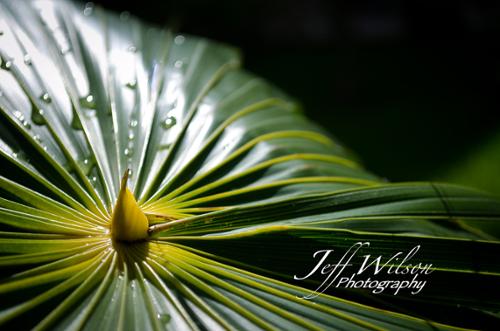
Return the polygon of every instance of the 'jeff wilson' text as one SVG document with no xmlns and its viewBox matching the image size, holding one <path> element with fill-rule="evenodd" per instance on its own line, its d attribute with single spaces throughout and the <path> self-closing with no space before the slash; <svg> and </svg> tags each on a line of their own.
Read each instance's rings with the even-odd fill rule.
<svg viewBox="0 0 500 331">
<path fill-rule="evenodd" d="M 372 292 L 376 294 L 386 291 L 396 295 L 402 290 L 407 289 L 413 295 L 420 293 L 427 283 L 423 278 L 433 272 L 432 264 L 412 263 L 410 262 L 421 248 L 419 244 L 407 252 L 399 251 L 385 258 L 381 255 L 374 257 L 370 255 L 364 255 L 360 257 L 364 259 L 359 267 L 353 267 L 351 262 L 361 248 L 366 248 L 370 246 L 370 242 L 357 242 L 348 249 L 340 258 L 337 263 L 329 263 L 333 257 L 333 249 L 318 250 L 313 255 L 314 260 L 318 260 L 311 270 L 303 276 L 294 275 L 294 280 L 305 280 L 309 278 L 313 278 L 320 277 L 321 284 L 312 292 L 302 298 L 309 299 L 314 298 L 331 287 L 342 288 L 368 289 Z M 380 279 L 385 276 L 395 278 L 390 280 L 386 279 Z M 369 276 L 375 277 L 378 279 L 373 279 Z"/>
</svg>

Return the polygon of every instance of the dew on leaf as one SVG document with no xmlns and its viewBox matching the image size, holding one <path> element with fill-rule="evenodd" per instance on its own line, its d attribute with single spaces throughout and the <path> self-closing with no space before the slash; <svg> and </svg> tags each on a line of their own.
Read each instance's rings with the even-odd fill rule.
<svg viewBox="0 0 500 331">
<path fill-rule="evenodd" d="M 85 16 L 89 16 L 92 15 L 94 8 L 94 4 L 92 2 L 88 2 L 88 4 L 87 2 L 84 8 L 83 13 Z"/>
<path fill-rule="evenodd" d="M 164 143 L 166 144 L 161 144 L 159 147 L 160 150 L 166 150 L 170 148 L 172 144 L 170 143 Z"/>
<path fill-rule="evenodd" d="M 12 66 L 12 61 L 4 58 L 2 57 L 0 57 L 0 68 L 6 70 L 10 70 Z"/>
<path fill-rule="evenodd" d="M 37 125 L 42 125 L 46 124 L 46 121 L 44 115 L 44 111 L 43 109 L 39 109 L 35 107 L 33 107 L 31 117 L 32 122 L 36 124 Z"/>
<path fill-rule="evenodd" d="M 26 65 L 30 66 L 32 63 L 31 56 L 29 54 L 25 54 L 23 57 L 23 60 Z"/>
<path fill-rule="evenodd" d="M 123 21 L 127 21 L 130 17 L 130 13 L 128 11 L 124 11 L 120 13 L 120 19 Z"/>
<path fill-rule="evenodd" d="M 88 94 L 87 96 L 80 98 L 80 105 L 85 108 L 93 109 L 96 107 L 95 100 L 94 96 L 92 94 Z"/>
<path fill-rule="evenodd" d="M 76 130 L 82 130 L 83 128 L 82 124 L 74 106 L 72 108 L 72 116 L 71 127 Z"/>
<path fill-rule="evenodd" d="M 180 45 L 184 43 L 185 39 L 186 38 L 182 35 L 179 35 L 174 38 L 174 43 L 178 45 Z"/>
<path fill-rule="evenodd" d="M 12 112 L 14 113 L 13 114 L 15 118 L 22 122 L 24 120 L 24 116 L 23 113 L 17 110 Z"/>
<path fill-rule="evenodd" d="M 138 123 L 138 121 L 134 119 L 132 119 L 131 121 L 130 119 L 129 125 L 132 129 L 133 128 L 137 127 Z"/>
<path fill-rule="evenodd" d="M 44 92 L 40 97 L 41 100 L 46 103 L 51 103 L 52 100 L 50 96 L 47 92 Z"/>
<path fill-rule="evenodd" d="M 160 322 L 164 324 L 166 324 L 170 322 L 171 318 L 171 316 L 170 315 L 166 313 L 161 313 L 163 314 L 157 314 L 157 317 Z"/>
<path fill-rule="evenodd" d="M 125 148 L 124 150 L 124 154 L 125 156 L 129 156 L 133 155 L 133 149 L 131 148 Z"/>
<path fill-rule="evenodd" d="M 138 80 L 134 79 L 126 83 L 126 87 L 130 88 L 131 89 L 135 89 L 137 86 L 137 81 Z"/>
<path fill-rule="evenodd" d="M 89 157 L 83 159 L 78 162 L 80 167 L 87 176 L 91 171 L 95 163 L 93 158 Z"/>
<path fill-rule="evenodd" d="M 165 129 L 169 129 L 176 125 L 177 122 L 175 117 L 171 116 L 167 116 L 167 117 L 162 123 L 162 127 Z"/>
<path fill-rule="evenodd" d="M 71 52 L 71 47 L 70 45 L 66 45 L 65 47 L 60 48 L 60 50 L 59 50 L 61 55 L 65 55 Z"/>
</svg>

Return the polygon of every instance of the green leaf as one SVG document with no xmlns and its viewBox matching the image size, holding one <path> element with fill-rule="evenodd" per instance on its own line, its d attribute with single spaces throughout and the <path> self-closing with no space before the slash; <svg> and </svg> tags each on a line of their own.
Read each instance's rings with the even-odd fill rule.
<svg viewBox="0 0 500 331">
<path fill-rule="evenodd" d="M 242 69 L 238 50 L 222 44 L 144 24 L 133 17 L 106 12 L 90 3 L 83 5 L 67 1 L 26 1 L 0 0 L 0 272 L 0 326 L 5 329 L 116 330 L 260 330 L 450 330 L 458 327 L 479 328 L 498 321 L 498 274 L 500 201 L 481 192 L 452 185 L 433 183 L 388 183 L 362 168 L 356 157 L 323 129 L 307 120 L 294 100 L 275 87 Z M 358 242 L 370 242 L 363 255 L 386 256 L 418 246 L 422 263 L 433 264 L 434 271 L 428 278 L 429 286 L 419 295 L 374 294 L 368 290 L 332 289 L 309 300 L 305 299 L 320 283 L 318 278 L 298 283 L 292 276 L 304 273 L 314 262 L 313 253 L 321 249 L 347 250 Z M 142 235 L 113 235 L 113 228 L 133 232 L 129 225 L 142 218 Z M 126 170 L 130 192 L 119 182 Z M 364 261 L 361 254 L 351 262 L 358 269 Z"/>
</svg>

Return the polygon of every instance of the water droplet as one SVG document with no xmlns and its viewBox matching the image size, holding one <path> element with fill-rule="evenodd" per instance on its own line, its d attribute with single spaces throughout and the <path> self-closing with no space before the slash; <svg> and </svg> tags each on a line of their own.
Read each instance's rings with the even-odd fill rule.
<svg viewBox="0 0 500 331">
<path fill-rule="evenodd" d="M 126 86 L 131 89 L 135 89 L 137 85 L 137 80 L 135 79 L 132 80 L 126 83 Z"/>
<path fill-rule="evenodd" d="M 127 21 L 129 19 L 130 15 L 131 14 L 127 11 L 124 11 L 120 13 L 120 19 L 123 21 Z"/>
<path fill-rule="evenodd" d="M 78 162 L 80 167 L 86 175 L 89 175 L 91 171 L 94 166 L 94 159 L 90 157 L 89 158 L 85 158 L 82 160 Z"/>
<path fill-rule="evenodd" d="M 134 119 L 132 119 L 131 121 L 130 119 L 129 125 L 132 129 L 133 128 L 137 127 L 138 123 L 138 121 Z"/>
<path fill-rule="evenodd" d="M 162 127 L 165 129 L 169 129 L 173 127 L 177 123 L 176 118 L 172 116 L 168 116 L 162 123 Z"/>
<path fill-rule="evenodd" d="M 136 46 L 132 45 L 130 45 L 127 49 L 127 51 L 134 53 L 138 51 L 137 50 Z"/>
<path fill-rule="evenodd" d="M 63 47 L 59 50 L 61 54 L 61 55 L 65 55 L 71 52 L 71 46 L 69 45 L 67 45 Z"/>
<path fill-rule="evenodd" d="M 30 66 L 32 63 L 31 56 L 29 54 L 25 54 L 23 57 L 23 60 L 26 65 Z"/>
<path fill-rule="evenodd" d="M 15 110 L 17 111 L 13 111 L 13 115 L 27 130 L 31 129 L 31 125 L 25 118 L 24 114 L 22 112 Z"/>
<path fill-rule="evenodd" d="M 46 121 L 44 115 L 44 111 L 43 109 L 39 109 L 34 107 L 32 110 L 32 117 L 31 115 L 32 122 L 36 124 L 37 125 L 42 125 L 46 124 Z"/>
<path fill-rule="evenodd" d="M 24 116 L 23 113 L 17 110 L 15 111 L 13 111 L 13 113 L 14 117 L 18 119 L 19 121 L 23 121 L 24 120 Z"/>
<path fill-rule="evenodd" d="M 170 148 L 172 144 L 170 143 L 166 143 L 159 146 L 160 151 L 161 150 L 166 150 Z"/>
<path fill-rule="evenodd" d="M 37 134 L 33 136 L 33 139 L 36 141 L 41 142 L 42 141 L 39 135 Z"/>
<path fill-rule="evenodd" d="M 88 2 L 85 6 L 83 12 L 83 13 L 85 16 L 89 16 L 92 15 L 94 8 L 94 4 L 92 2 Z"/>
<path fill-rule="evenodd" d="M 4 58 L 2 57 L 0 57 L 0 68 L 4 69 L 5 70 L 10 70 L 12 66 L 12 61 Z"/>
<path fill-rule="evenodd" d="M 171 316 L 170 315 L 166 313 L 161 313 L 163 314 L 157 314 L 157 317 L 160 322 L 164 324 L 166 324 L 170 322 L 171 318 Z"/>
<path fill-rule="evenodd" d="M 92 94 L 88 94 L 87 96 L 80 98 L 80 105 L 85 108 L 93 109 L 96 107 L 95 100 L 94 96 Z"/>
<path fill-rule="evenodd" d="M 133 154 L 133 149 L 131 148 L 125 148 L 124 151 L 124 155 L 127 156 L 132 156 Z"/>
<path fill-rule="evenodd" d="M 83 130 L 83 127 L 79 117 L 74 106 L 72 108 L 72 116 L 71 127 L 76 130 Z"/>
<path fill-rule="evenodd" d="M 97 182 L 97 177 L 95 176 L 91 176 L 90 180 L 92 180 L 90 181 L 94 183 Z"/>
<path fill-rule="evenodd" d="M 18 154 L 15 152 L 14 152 L 11 154 L 13 158 L 18 158 Z"/>
<path fill-rule="evenodd" d="M 185 39 L 186 38 L 182 35 L 179 35 L 174 38 L 174 43 L 178 45 L 180 45 L 184 43 Z"/>
<path fill-rule="evenodd" d="M 52 100 L 50 96 L 46 91 L 45 93 L 43 93 L 40 97 L 41 100 L 46 103 L 51 103 Z"/>
<path fill-rule="evenodd" d="M 128 134 L 128 138 L 129 140 L 133 140 L 135 137 L 135 135 L 133 131 L 131 129 Z"/>
<path fill-rule="evenodd" d="M 44 151 L 47 151 L 47 146 L 45 145 L 43 145 L 42 148 Z"/>
</svg>

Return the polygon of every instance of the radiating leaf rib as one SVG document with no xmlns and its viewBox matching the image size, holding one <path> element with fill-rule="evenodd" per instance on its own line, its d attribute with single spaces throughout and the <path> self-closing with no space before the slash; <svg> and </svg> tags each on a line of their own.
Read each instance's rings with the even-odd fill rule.
<svg viewBox="0 0 500 331">
<path fill-rule="evenodd" d="M 107 288 L 109 284 L 117 262 L 117 254 L 111 254 L 111 260 L 110 265 L 98 287 L 95 293 L 92 297 L 89 303 L 80 311 L 75 319 L 71 320 L 70 324 L 64 329 L 69 330 L 79 330 L 83 329 L 83 326 L 88 319 L 91 315 L 91 313 L 95 310 L 99 300 L 103 297 L 104 293 Z M 109 257 L 105 258 L 108 259 Z"/>
<path fill-rule="evenodd" d="M 78 272 L 72 276 L 68 275 L 67 279 L 58 285 L 47 291 L 37 296 L 30 300 L 13 307 L 6 310 L 0 311 L 0 325 L 13 318 L 23 313 L 32 309 L 38 305 L 76 286 L 84 280 L 86 276 L 90 273 L 92 269 L 96 267 L 100 261 L 99 256 L 88 263 L 82 263 L 86 268 L 71 268 L 74 270 L 78 270 Z M 46 276 L 38 280 L 38 284 L 50 277 Z M 59 276 L 60 273 L 55 275 Z M 22 285 L 28 285 L 27 283 Z M 73 272 L 70 272 L 71 275 Z"/>
<path fill-rule="evenodd" d="M 63 258 L 56 261 L 52 262 L 11 275 L 11 279 L 31 277 L 39 275 L 43 275 L 49 272 L 60 270 L 69 267 L 76 265 L 78 263 L 83 263 L 87 262 L 91 259 L 97 255 L 109 250 L 109 245 L 102 244 L 100 245 L 96 245 L 87 249 L 83 252 L 74 254 L 68 257 Z"/>
<path fill-rule="evenodd" d="M 388 184 L 342 190 L 336 192 L 306 195 L 268 202 L 257 203 L 243 207 L 234 207 L 202 216 L 196 216 L 185 219 L 152 226 L 150 232 L 154 233 L 168 229 L 170 233 L 180 230 L 196 231 L 196 233 L 206 233 L 220 231 L 221 224 L 235 228 L 266 223 L 279 224 L 280 220 L 288 224 L 302 224 L 314 221 L 339 219 L 348 216 L 401 216 L 448 216 L 448 218 L 467 216 L 482 217 L 491 217 L 492 221 L 500 215 L 500 205 L 487 196 L 477 195 L 477 199 L 471 199 L 457 203 L 454 199 L 460 200 L 467 191 L 454 186 L 443 186 L 450 190 L 446 197 L 436 195 L 435 191 L 430 184 L 408 184 Z M 443 206 L 443 198 L 448 202 L 448 207 Z M 290 209 L 291 204 L 294 208 Z"/>
<path fill-rule="evenodd" d="M 66 170 L 49 155 L 35 138 L 26 132 L 22 125 L 9 116 L 6 116 L 14 125 L 18 127 L 19 132 L 29 141 L 39 154 L 45 158 L 53 168 L 65 181 L 85 204 L 87 208 L 89 208 L 94 212 L 101 212 L 96 208 L 94 207 L 96 202 L 90 199 L 89 195 L 80 186 L 69 174 Z M 66 194 L 61 194 L 58 190 L 54 188 L 54 185 L 47 183 L 47 181 L 42 178 L 28 168 L 23 166 L 18 161 L 17 165 L 25 170 L 27 174 L 32 176 L 36 180 L 72 204 L 76 204 L 73 199 L 68 198 Z M 0 110 L 4 111 L 4 107 L 0 102 Z M 97 202 L 98 206 L 101 202 Z"/>
<path fill-rule="evenodd" d="M 272 106 L 283 106 L 283 110 L 287 104 L 285 101 L 278 99 L 267 99 L 247 107 L 237 112 L 221 124 L 213 133 L 204 144 L 204 146 L 198 151 L 196 155 L 192 156 L 190 162 L 193 162 L 199 154 L 203 153 L 221 134 L 225 128 L 238 119 L 250 113 L 268 108 Z M 169 183 L 175 180 L 176 177 L 182 175 L 182 171 L 176 171 L 173 169 L 175 175 L 167 181 L 164 180 L 163 184 L 159 187 L 154 195 L 150 199 L 154 200 L 163 193 L 169 188 Z M 189 163 L 183 166 L 185 168 L 189 167 Z"/>
<path fill-rule="evenodd" d="M 74 22 L 70 20 L 64 14 L 57 17 L 60 21 L 59 24 L 63 25 L 68 32 L 68 36 L 69 48 L 76 50 L 75 56 L 71 58 L 74 62 L 69 62 L 69 51 L 62 54 L 60 49 L 57 49 L 57 41 L 55 36 L 49 31 L 45 31 L 48 39 L 54 41 L 51 43 L 53 56 L 59 60 L 59 64 L 58 68 L 60 72 L 73 108 L 73 116 L 72 123 L 77 122 L 83 125 L 83 140 L 89 145 L 91 156 L 88 158 L 92 160 L 96 159 L 96 155 L 92 148 L 92 144 L 87 133 L 88 127 L 84 121 L 85 117 L 82 113 L 82 107 L 79 102 L 89 96 L 88 91 L 82 93 L 87 93 L 82 96 L 77 84 L 82 83 L 80 78 L 84 76 L 78 74 L 75 69 L 79 70 L 81 68 L 75 66 L 75 61 L 83 66 L 81 58 L 78 51 L 80 47 L 77 43 L 77 33 L 73 24 Z M 96 187 L 92 185 L 79 164 L 74 164 L 75 170 L 85 187 L 92 196 L 101 210 L 106 208 L 102 200 L 104 198 L 108 198 L 108 195 L 102 196 L 102 192 L 97 192 Z M 73 9 L 65 4 L 62 4 L 65 10 L 71 12 Z"/>
<path fill-rule="evenodd" d="M 127 280 L 124 276 L 127 271 L 124 268 L 120 271 L 121 258 L 119 254 L 115 254 L 117 259 L 116 262 L 116 268 L 112 272 L 109 285 L 105 289 L 102 299 L 97 302 L 97 305 L 93 311 L 93 314 L 89 315 L 83 327 L 83 330 L 107 330 L 109 329 L 118 330 L 119 324 L 118 326 L 119 311 L 121 306 L 124 282 Z M 116 303 L 111 305 L 110 302 Z"/>
<path fill-rule="evenodd" d="M 37 275 L 24 278 L 17 280 L 9 281 L 5 283 L 0 284 L 0 293 L 3 294 L 14 291 L 19 291 L 19 290 L 39 285 L 66 279 L 71 277 L 72 274 L 77 273 L 84 270 L 96 260 L 96 256 L 95 258 L 81 262 L 75 265 L 63 268 L 59 270 L 52 271 L 41 275 Z"/>
<path fill-rule="evenodd" d="M 219 67 L 200 92 L 200 93 L 193 102 L 189 109 L 187 113 L 186 120 L 181 131 L 170 147 L 169 152 L 163 162 L 158 167 L 158 174 L 161 173 L 161 169 L 168 167 L 174 154 L 173 152 L 177 149 L 182 137 L 192 118 L 201 99 L 209 90 L 227 71 L 239 67 L 239 61 L 234 60 L 229 62 L 225 63 Z M 150 195 L 153 188 L 154 182 L 150 181 L 150 184 L 143 189 L 139 195 L 140 199 L 139 202 L 143 202 L 144 199 Z"/>
<path fill-rule="evenodd" d="M 129 276 L 129 268 L 127 264 L 123 264 L 122 280 L 118 289 L 119 293 L 119 300 L 116 306 L 118 310 L 114 312 L 118 314 L 117 320 L 117 324 L 116 326 L 117 330 L 124 330 L 125 326 L 125 319 L 126 299 L 128 290 Z"/>
<path fill-rule="evenodd" d="M 109 242 L 109 238 L 93 237 L 95 238 L 61 239 L 53 239 L 49 240 L 39 239 L 14 239 L 10 238 L 8 239 L 0 238 L 0 250 L 5 254 L 12 254 L 33 253 L 41 251 L 47 251 L 69 249 L 77 247 L 88 247 L 94 243 L 102 243 Z"/>
<path fill-rule="evenodd" d="M 158 331 L 163 330 L 158 317 L 158 312 L 155 310 L 151 293 L 149 291 L 146 284 L 146 280 L 138 263 L 134 262 L 135 271 L 138 276 L 139 285 L 145 295 L 145 302 L 147 310 L 149 314 L 149 318 L 153 327 L 153 331 L 154 330 Z"/>
<path fill-rule="evenodd" d="M 324 136 L 314 132 L 302 131 L 279 131 L 259 136 L 253 139 L 228 156 L 226 159 L 213 168 L 208 170 L 200 175 L 194 177 L 178 188 L 167 194 L 159 200 L 166 201 L 175 197 L 195 184 L 213 173 L 225 165 L 229 163 L 261 142 L 264 142 L 268 140 L 293 137 L 308 139 L 327 145 L 332 144 L 331 140 Z M 144 203 L 144 208 L 148 208 L 155 201 L 152 198 L 149 202 Z M 348 159 L 345 164 L 349 164 Z M 354 163 L 349 165 L 354 166 Z"/>
<path fill-rule="evenodd" d="M 84 218 L 79 219 L 64 217 L 63 216 L 39 209 L 20 203 L 11 201 L 0 197 L 0 207 L 9 210 L 17 211 L 26 214 L 34 216 L 40 216 L 45 218 L 57 220 L 64 223 L 65 222 L 76 224 L 85 224 L 91 227 L 95 227 L 97 225 L 108 226 L 108 223 L 103 220 L 99 218 L 94 218 L 90 219 L 88 218 L 82 219 Z"/>
<path fill-rule="evenodd" d="M 256 192 L 256 191 L 268 189 L 285 186 L 293 184 L 310 183 L 344 183 L 364 186 L 369 185 L 377 185 L 377 182 L 353 178 L 343 177 L 306 177 L 300 178 L 293 178 L 284 180 L 280 180 L 264 184 L 251 186 L 246 188 L 238 189 L 222 193 L 211 195 L 204 197 L 190 200 L 190 201 L 174 204 L 178 208 L 184 208 L 192 206 L 235 196 L 247 193 Z"/>
<path fill-rule="evenodd" d="M 37 216 L 32 216 L 19 212 L 6 210 L 0 207 L 0 224 L 7 225 L 13 228 L 44 233 L 50 233 L 71 235 L 78 236 L 95 235 L 103 232 L 95 228 L 94 229 L 79 225 L 80 224 L 73 224 L 45 218 Z"/>
<path fill-rule="evenodd" d="M 83 142 L 79 142 L 77 137 L 73 134 L 75 131 L 67 129 L 69 125 L 65 120 L 57 98 L 51 102 L 52 98 L 48 100 L 47 104 L 41 105 L 37 95 L 30 91 L 27 83 L 21 84 L 26 93 L 31 100 L 32 105 L 36 105 L 40 109 L 51 108 L 50 110 L 40 114 L 43 118 L 43 124 L 47 126 L 50 132 L 51 137 L 57 142 L 58 146 L 81 179 L 84 183 L 88 180 L 81 172 L 72 155 L 66 147 L 68 146 L 81 152 L 83 147 L 86 147 Z M 30 54 L 30 59 L 29 66 L 33 68 L 32 72 L 32 82 L 36 82 L 42 86 L 42 91 L 51 91 L 44 85 L 44 81 L 50 81 L 45 75 L 42 79 L 42 75 L 38 70 L 43 68 L 39 64 L 40 56 L 38 51 L 28 38 L 21 39 L 18 33 L 21 30 L 17 29 L 17 32 L 12 32 L 17 42 L 26 54 Z M 39 29 L 35 32 L 38 34 L 46 32 L 44 37 L 50 37 L 51 35 L 47 30 L 47 26 L 53 24 L 53 22 L 46 22 L 45 17 L 41 17 L 43 14 L 43 9 L 40 17 L 33 13 L 31 7 L 23 5 L 21 11 L 16 7 L 10 7 L 8 11 L 15 11 L 17 15 L 21 12 L 35 16 L 35 24 L 38 23 Z M 83 196 L 86 202 L 88 208 L 93 209 L 96 202 L 98 206 L 103 206 L 98 198 L 94 195 L 94 199 L 93 204 L 88 196 Z M 56 50 L 52 49 L 52 55 L 58 57 L 60 50 Z M 52 43 L 46 43 L 50 50 L 56 42 Z M 23 76 L 19 76 L 17 81 L 24 82 Z M 51 96 L 59 97 L 59 94 L 51 94 L 46 95 Z M 14 20 L 10 20 L 12 24 L 16 24 Z M 72 143 L 67 145 L 68 140 Z M 91 189 L 90 194 L 94 192 Z M 65 141 L 66 145 L 61 142 Z M 27 45 L 28 41 L 31 44 Z M 55 76 L 50 79 L 57 77 Z"/>
<path fill-rule="evenodd" d="M 150 265 L 158 274 L 161 277 L 176 288 L 179 291 L 187 298 L 193 302 L 196 306 L 224 328 L 224 329 L 229 330 L 233 330 L 235 329 L 231 326 L 204 301 L 204 300 L 194 293 L 192 289 L 182 283 L 178 277 L 170 270 L 170 265 L 168 269 L 163 265 L 156 260 L 150 257 L 146 259 Z"/>
<path fill-rule="evenodd" d="M 60 250 L 52 250 L 33 253 L 21 254 L 2 256 L 0 258 L 0 266 L 30 265 L 35 264 L 48 263 L 52 261 L 63 259 L 67 257 L 72 256 L 81 252 L 92 248 L 93 244 L 88 246 L 82 246 L 70 248 L 65 247 L 64 249 Z"/>
<path fill-rule="evenodd" d="M 177 254 L 171 250 L 169 250 L 169 261 L 172 261 L 180 269 L 174 268 L 175 272 L 179 272 L 187 279 L 191 279 L 191 283 L 196 278 L 205 280 L 204 281 L 225 289 L 255 304 L 263 307 L 270 311 L 306 328 L 307 329 L 314 330 L 319 329 L 294 315 L 274 306 L 259 298 L 239 289 L 236 287 L 224 282 L 208 273 L 201 270 L 191 264 L 187 264 L 182 261 L 183 256 Z M 196 284 L 201 290 L 227 305 L 231 302 L 230 306 L 240 314 L 257 325 L 266 329 L 274 329 L 274 327 L 267 321 L 262 320 L 246 308 L 244 307 L 238 307 L 236 303 L 228 300 L 225 296 L 221 296 L 215 289 L 206 285 Z M 161 251 L 157 252 L 161 254 Z"/>
<path fill-rule="evenodd" d="M 85 214 L 79 212 L 41 194 L 18 184 L 4 177 L 0 176 L 0 184 L 3 189 L 16 196 L 34 207 L 69 218 L 77 218 L 85 219 L 92 222 L 97 216 L 89 211 Z"/>
<path fill-rule="evenodd" d="M 258 326 L 266 330 L 276 330 L 273 326 L 247 310 L 243 307 L 235 303 L 222 294 L 213 287 L 209 286 L 205 281 L 201 279 L 196 275 L 192 274 L 193 269 L 189 268 L 190 272 L 189 272 L 178 266 L 176 264 L 170 263 L 169 268 L 176 277 L 179 277 L 192 286 L 198 289 L 204 293 L 234 310 L 238 313 Z"/>
<path fill-rule="evenodd" d="M 26 166 L 22 163 L 16 158 L 11 155 L 6 154 L 3 150 L 0 149 L 0 153 L 17 167 L 23 172 L 36 180 L 70 206 L 81 212 L 86 212 L 87 210 L 84 206 L 79 203 L 69 195 L 65 192 L 60 189 L 52 183 L 38 173 Z M 93 206 L 93 202 L 89 203 L 87 202 L 87 207 Z M 98 209 L 91 208 L 95 213 Z"/>
<path fill-rule="evenodd" d="M 318 154 L 292 154 L 271 159 L 253 166 L 238 173 L 210 183 L 184 194 L 179 195 L 180 191 L 177 191 L 177 197 L 164 197 L 148 205 L 148 208 L 153 208 L 163 202 L 167 202 L 171 203 L 180 202 L 190 199 L 195 196 L 227 183 L 238 179 L 245 176 L 277 164 L 286 162 L 292 160 L 316 160 L 326 162 L 339 163 L 345 165 L 350 163 L 348 160 L 334 156 Z M 376 183 L 371 181 L 368 183 Z"/>
<path fill-rule="evenodd" d="M 102 276 L 106 273 L 104 268 L 110 265 L 113 253 L 108 251 L 107 255 L 104 256 L 96 267 L 80 285 L 48 315 L 35 326 L 34 330 L 45 330 L 52 326 L 56 321 L 62 317 L 62 315 L 80 300 L 99 282 L 104 280 Z"/>
<path fill-rule="evenodd" d="M 193 330 L 199 330 L 195 323 L 192 319 L 189 314 L 182 305 L 172 292 L 166 285 L 159 275 L 154 270 L 148 262 L 144 261 L 142 262 L 145 274 L 148 275 L 149 280 L 151 280 L 162 292 L 175 308 L 177 312 L 185 322 L 188 327 Z"/>
</svg>

